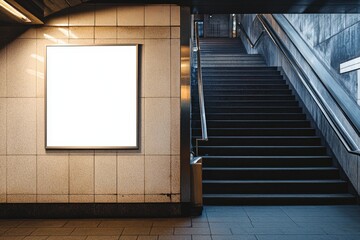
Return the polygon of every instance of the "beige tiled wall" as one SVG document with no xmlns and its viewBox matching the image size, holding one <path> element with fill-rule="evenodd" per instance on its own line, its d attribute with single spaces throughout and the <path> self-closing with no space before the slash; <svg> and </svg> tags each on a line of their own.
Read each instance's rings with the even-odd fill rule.
<svg viewBox="0 0 360 240">
<path fill-rule="evenodd" d="M 7 56 L 6 52 L 6 48 L 0 50 L 0 67 L 1 65 L 0 72 L 0 97 L 6 97 L 6 70 L 7 70 L 6 66 Z"/>
<path fill-rule="evenodd" d="M 7 146 L 6 151 L 7 154 L 17 155 L 18 154 L 36 154 L 36 98 L 22 98 L 18 97 L 16 98 L 7 98 L 6 125 Z"/>
<path fill-rule="evenodd" d="M 180 196 L 180 32 L 180 8 L 174 5 L 120 6 L 87 5 L 70 11 L 66 14 L 48 20 L 44 26 L 32 28 L 0 50 L 0 202 L 175 202 L 179 202 Z M 127 150 L 94 150 L 74 151 L 60 150 L 46 151 L 44 147 L 45 125 L 44 93 L 45 79 L 45 50 L 47 45 L 63 44 L 125 44 L 134 43 L 141 44 L 140 115 L 140 149 L 135 151 Z"/>
<path fill-rule="evenodd" d="M 95 155 L 95 162 L 94 166 L 95 172 L 95 195 L 117 195 L 117 160 L 116 153 L 104 153 L 102 154 L 100 153 Z"/>
<path fill-rule="evenodd" d="M 0 156 L 0 200 L 1 202 L 5 202 L 6 200 L 6 180 L 7 176 L 6 165 L 6 156 Z"/>
<path fill-rule="evenodd" d="M 6 116 L 6 107 L 7 103 L 6 98 L 0 98 L 0 157 L 2 154 L 2 156 L 6 155 Z"/>
</svg>

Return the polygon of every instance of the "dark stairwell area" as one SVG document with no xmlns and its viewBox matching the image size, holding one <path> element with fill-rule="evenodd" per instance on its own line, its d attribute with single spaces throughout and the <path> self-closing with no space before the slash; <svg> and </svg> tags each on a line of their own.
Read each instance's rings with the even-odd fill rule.
<svg viewBox="0 0 360 240">
<path fill-rule="evenodd" d="M 320 135 L 296 96 L 277 67 L 268 66 L 262 54 L 248 54 L 240 38 L 201 38 L 200 43 L 201 65 L 207 123 L 208 141 L 199 141 L 198 153 L 203 159 L 203 200 L 205 205 L 265 205 L 288 204 L 352 204 L 356 202 L 356 196 L 351 193 L 353 188 L 347 179 L 340 175 L 341 170 L 336 164 L 336 160 L 322 140 Z M 193 146 L 197 145 L 194 139 L 201 138 L 201 125 L 197 84 L 195 80 L 192 84 L 192 132 Z"/>
</svg>

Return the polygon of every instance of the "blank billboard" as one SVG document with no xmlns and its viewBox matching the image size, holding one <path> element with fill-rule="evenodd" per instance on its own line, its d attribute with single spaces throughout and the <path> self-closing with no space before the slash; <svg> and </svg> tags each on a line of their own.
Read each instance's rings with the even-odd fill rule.
<svg viewBox="0 0 360 240">
<path fill-rule="evenodd" d="M 138 45 L 130 45 L 98 46 L 48 46 L 46 62 L 46 149 L 138 149 Z"/>
</svg>

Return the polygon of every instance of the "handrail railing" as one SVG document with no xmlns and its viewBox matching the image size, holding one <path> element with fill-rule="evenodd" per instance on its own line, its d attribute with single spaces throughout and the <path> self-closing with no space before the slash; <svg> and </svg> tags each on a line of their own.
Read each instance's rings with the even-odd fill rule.
<svg viewBox="0 0 360 240">
<path fill-rule="evenodd" d="M 277 35 L 272 28 L 267 22 L 262 14 L 258 14 L 257 17 L 262 25 L 266 32 L 285 58 L 295 71 L 299 78 L 314 100 L 325 117 L 330 125 L 333 129 L 349 153 L 357 155 L 360 155 L 360 150 L 356 143 L 339 122 L 333 117 L 334 113 L 332 113 L 325 104 L 325 101 L 318 92 L 312 85 L 304 72 L 297 62 L 294 59 L 292 55 L 289 51 L 279 39 Z M 337 102 L 335 98 L 335 102 Z"/>
<path fill-rule="evenodd" d="M 256 47 L 259 42 L 263 36 L 264 35 L 264 31 L 263 29 L 261 33 L 255 41 L 254 44 L 251 39 L 245 30 L 242 24 L 240 23 L 238 23 L 239 28 L 244 35 L 251 48 L 252 48 Z"/>
<path fill-rule="evenodd" d="M 198 142 L 201 141 L 208 141 L 206 118 L 205 106 L 203 89 L 202 72 L 201 63 L 200 48 L 200 44 L 198 28 L 198 22 L 195 22 L 195 38 L 196 42 L 197 62 L 197 74 L 198 92 L 199 98 L 200 116 L 201 124 L 202 134 L 201 138 L 197 138 L 196 141 L 196 156 L 198 156 Z"/>
</svg>

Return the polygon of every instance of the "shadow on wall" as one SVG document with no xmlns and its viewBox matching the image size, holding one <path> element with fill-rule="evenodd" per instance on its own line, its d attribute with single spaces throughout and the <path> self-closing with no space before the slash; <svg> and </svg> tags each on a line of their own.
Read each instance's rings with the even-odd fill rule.
<svg viewBox="0 0 360 240">
<path fill-rule="evenodd" d="M 25 32 L 31 27 L 29 26 L 22 26 L 18 25 L 20 26 L 0 26 L 0 37 L 1 35 L 0 42 L 0 50 L 6 46 L 9 43 Z"/>
</svg>

